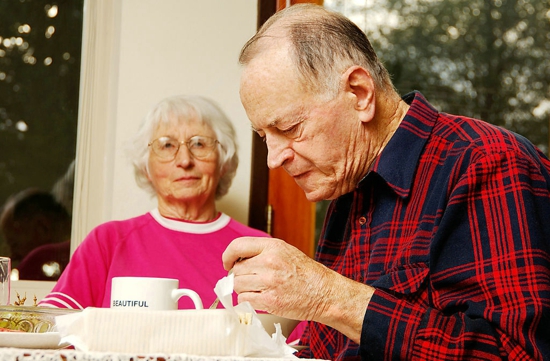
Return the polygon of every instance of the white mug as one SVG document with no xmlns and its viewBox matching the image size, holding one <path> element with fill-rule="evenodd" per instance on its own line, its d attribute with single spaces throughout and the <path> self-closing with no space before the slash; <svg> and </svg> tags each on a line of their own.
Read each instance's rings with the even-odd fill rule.
<svg viewBox="0 0 550 361">
<path fill-rule="evenodd" d="M 199 295 L 195 291 L 188 289 L 179 289 L 179 279 L 145 277 L 114 277 L 112 280 L 110 308 L 131 308 L 143 310 L 178 310 L 178 301 L 181 297 L 186 296 L 192 300 L 196 309 L 203 309 L 202 301 Z"/>
</svg>

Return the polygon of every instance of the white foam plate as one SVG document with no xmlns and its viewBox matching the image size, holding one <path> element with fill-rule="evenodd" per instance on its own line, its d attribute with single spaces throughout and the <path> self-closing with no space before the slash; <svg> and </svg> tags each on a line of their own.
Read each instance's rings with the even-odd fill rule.
<svg viewBox="0 0 550 361">
<path fill-rule="evenodd" d="M 0 332 L 0 347 L 9 347 L 35 349 L 56 349 L 64 347 L 68 345 L 64 344 L 60 345 L 60 336 L 58 332 L 35 333 L 19 332 Z"/>
</svg>

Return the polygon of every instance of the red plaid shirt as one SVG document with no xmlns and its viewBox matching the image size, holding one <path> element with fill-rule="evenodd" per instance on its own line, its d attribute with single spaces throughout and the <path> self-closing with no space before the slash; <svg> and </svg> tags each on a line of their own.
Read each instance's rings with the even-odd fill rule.
<svg viewBox="0 0 550 361">
<path fill-rule="evenodd" d="M 403 99 L 412 105 L 401 125 L 373 166 L 354 191 L 333 201 L 328 212 L 316 257 L 319 261 L 347 277 L 377 288 L 364 317 L 360 347 L 330 327 L 311 322 L 302 341 L 311 346 L 299 356 L 336 360 L 364 359 L 369 360 L 549 360 L 550 353 L 550 162 L 523 137 L 481 121 L 437 112 L 419 93 L 411 93 Z"/>
</svg>

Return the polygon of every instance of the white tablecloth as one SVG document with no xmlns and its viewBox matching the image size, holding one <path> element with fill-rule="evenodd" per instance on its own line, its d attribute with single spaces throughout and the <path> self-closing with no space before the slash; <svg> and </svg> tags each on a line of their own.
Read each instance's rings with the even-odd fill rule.
<svg viewBox="0 0 550 361">
<path fill-rule="evenodd" d="M 224 357 L 201 356 L 196 356 L 181 354 L 166 354 L 144 355 L 115 353 L 97 352 L 83 352 L 70 349 L 51 350 L 33 349 L 7 348 L 0 348 L 0 361 L 281 361 L 296 360 L 296 358 L 256 358 L 236 357 L 222 356 Z"/>
</svg>

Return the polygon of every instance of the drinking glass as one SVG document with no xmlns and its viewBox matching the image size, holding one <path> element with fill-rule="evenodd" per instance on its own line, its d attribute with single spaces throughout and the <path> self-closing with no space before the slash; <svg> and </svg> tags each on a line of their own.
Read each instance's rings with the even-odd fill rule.
<svg viewBox="0 0 550 361">
<path fill-rule="evenodd" d="M 11 263 L 11 259 L 7 257 L 0 257 L 0 305 L 10 305 L 10 285 Z"/>
</svg>

